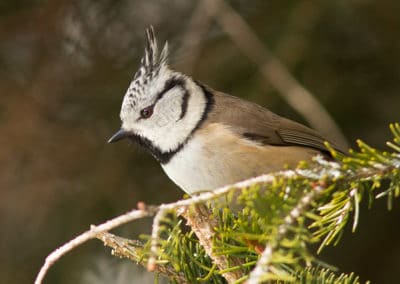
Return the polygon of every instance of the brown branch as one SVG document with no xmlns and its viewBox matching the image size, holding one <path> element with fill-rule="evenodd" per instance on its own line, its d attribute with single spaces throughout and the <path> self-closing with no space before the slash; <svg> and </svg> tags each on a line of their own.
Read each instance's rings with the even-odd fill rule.
<svg viewBox="0 0 400 284">
<path fill-rule="evenodd" d="M 283 97 L 288 103 L 308 121 L 310 125 L 328 137 L 332 137 L 338 144 L 347 147 L 347 140 L 344 135 L 324 107 L 315 99 L 313 95 L 294 78 L 283 64 L 270 51 L 261 41 L 239 14 L 234 10 L 224 0 L 207 0 L 208 11 L 242 51 L 253 63 L 259 67 L 261 73 L 269 82 Z"/>
</svg>

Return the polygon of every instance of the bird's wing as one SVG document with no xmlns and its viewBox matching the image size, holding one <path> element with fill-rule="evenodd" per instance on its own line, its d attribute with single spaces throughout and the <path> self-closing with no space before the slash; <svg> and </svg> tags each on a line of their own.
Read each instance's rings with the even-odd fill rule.
<svg viewBox="0 0 400 284">
<path fill-rule="evenodd" d="M 223 123 L 228 126 L 231 130 L 248 139 L 266 145 L 286 146 L 293 145 L 308 147 L 319 150 L 324 153 L 329 153 L 323 142 L 328 141 L 316 131 L 299 123 L 293 121 L 279 116 L 270 111 L 255 104 L 241 99 L 218 92 L 214 92 L 214 98 L 215 102 L 214 107 L 210 113 L 208 121 L 213 122 Z M 331 143 L 334 148 L 340 152 L 345 152 L 337 146 Z"/>
</svg>

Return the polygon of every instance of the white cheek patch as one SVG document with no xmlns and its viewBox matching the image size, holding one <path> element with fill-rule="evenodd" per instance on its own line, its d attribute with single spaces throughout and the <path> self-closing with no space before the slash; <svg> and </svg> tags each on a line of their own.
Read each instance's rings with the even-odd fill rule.
<svg viewBox="0 0 400 284">
<path fill-rule="evenodd" d="M 177 87 L 165 94 L 164 98 L 159 101 L 156 105 L 154 110 L 156 117 L 154 118 L 154 122 L 156 126 L 161 128 L 166 126 L 169 124 L 175 123 L 179 118 L 182 102 L 182 94 L 183 90 L 181 88 Z"/>
</svg>

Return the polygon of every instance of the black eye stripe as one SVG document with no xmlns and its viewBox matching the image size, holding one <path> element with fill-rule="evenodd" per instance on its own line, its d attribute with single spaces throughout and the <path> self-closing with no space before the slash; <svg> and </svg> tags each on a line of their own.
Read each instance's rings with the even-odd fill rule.
<svg viewBox="0 0 400 284">
<path fill-rule="evenodd" d="M 186 114 L 188 106 L 188 102 L 189 98 L 190 95 L 188 91 L 186 90 L 182 98 L 181 111 L 180 117 L 179 117 L 178 121 L 182 119 Z"/>
</svg>

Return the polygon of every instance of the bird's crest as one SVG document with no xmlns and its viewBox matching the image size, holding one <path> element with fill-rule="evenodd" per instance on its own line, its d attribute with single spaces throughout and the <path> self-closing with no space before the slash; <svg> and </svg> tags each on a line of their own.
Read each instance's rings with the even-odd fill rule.
<svg viewBox="0 0 400 284">
<path fill-rule="evenodd" d="M 153 26 L 146 29 L 146 44 L 143 58 L 141 60 L 141 65 L 139 69 L 135 75 L 134 80 L 139 79 L 141 77 L 146 78 L 151 80 L 153 78 L 157 76 L 161 68 L 162 67 L 167 65 L 168 55 L 168 43 L 166 42 L 160 54 L 159 55 L 158 49 L 157 38 L 156 40 Z"/>
</svg>

